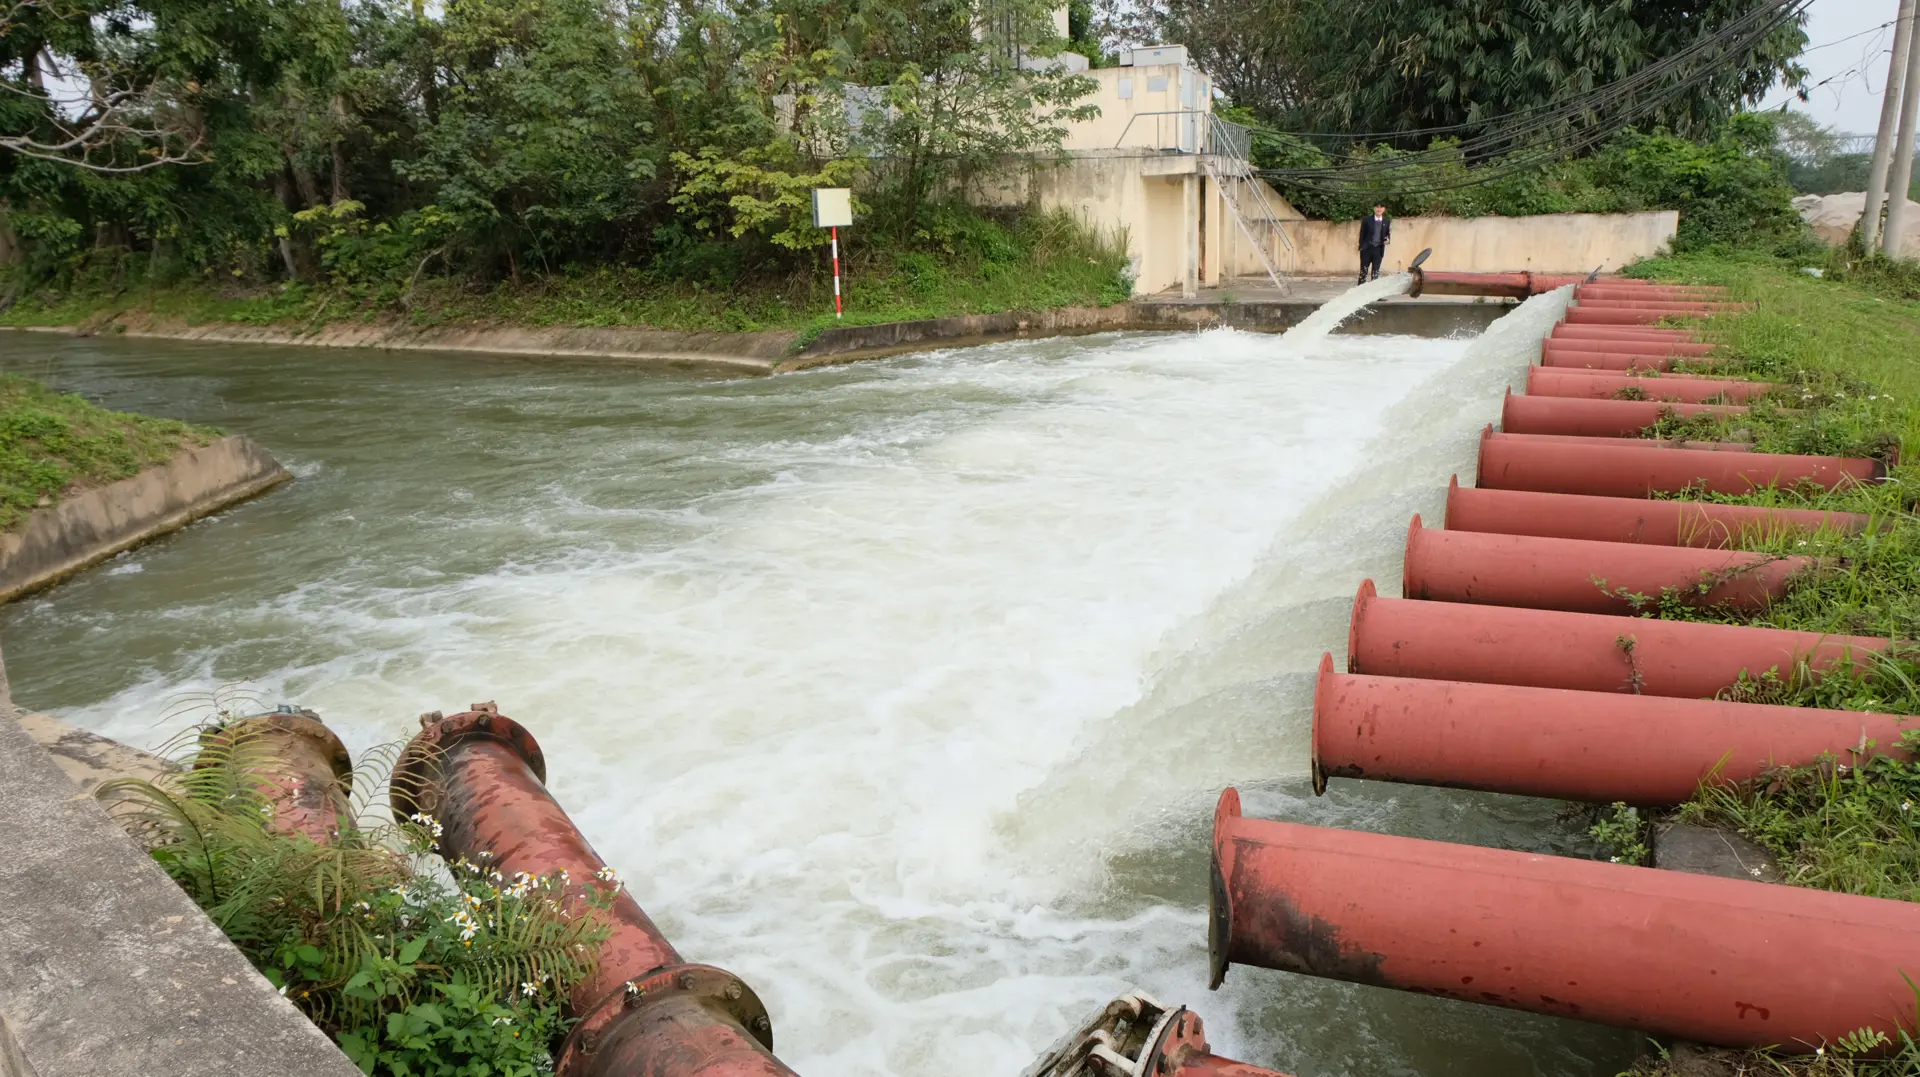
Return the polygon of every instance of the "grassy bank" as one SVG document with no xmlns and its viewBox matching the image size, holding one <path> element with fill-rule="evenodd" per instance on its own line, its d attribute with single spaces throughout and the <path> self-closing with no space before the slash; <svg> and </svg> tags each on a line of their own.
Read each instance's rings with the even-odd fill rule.
<svg viewBox="0 0 1920 1077">
<path fill-rule="evenodd" d="M 1648 597 L 1652 615 L 1886 638 L 1904 643 L 1862 669 L 1813 680 L 1802 670 L 1770 671 L 1743 682 L 1727 695 L 1733 699 L 1920 715 L 1920 654 L 1909 643 L 1920 638 L 1920 465 L 1920 361 L 1920 307 L 1899 273 L 1849 273 L 1847 279 L 1821 279 L 1770 258 L 1700 257 L 1643 263 L 1635 273 L 1665 280 L 1725 285 L 1757 309 L 1710 320 L 1705 331 L 1724 354 L 1685 368 L 1780 383 L 1745 416 L 1661 423 L 1659 435 L 1752 442 L 1758 451 L 1876 457 L 1892 463 L 1889 482 L 1830 492 L 1807 486 L 1711 500 L 1865 513 L 1876 522 L 1863 533 L 1754 536 L 1746 547 L 1784 555 L 1815 555 L 1821 560 L 1786 597 L 1758 615 L 1692 608 L 1673 594 Z M 1920 901 L 1920 765 L 1882 756 L 1778 771 L 1740 787 L 1704 788 L 1677 816 L 1736 831 L 1757 842 L 1777 858 L 1791 884 L 1886 898 Z M 1654 1056 L 1632 1071 L 1635 1077 L 1782 1072 L 1821 1077 L 1888 1077 L 1920 1073 L 1920 1050 L 1911 1039 L 1893 1046 L 1864 1037 L 1833 1045 L 1814 1058 L 1784 1059 L 1757 1052 Z M 1902 744 L 1920 749 L 1920 726 Z M 1892 1058 L 1867 1058 L 1892 1046 Z"/>
<path fill-rule="evenodd" d="M 645 267 L 611 265 L 522 274 L 520 279 L 480 285 L 461 275 L 412 277 L 411 273 L 336 272 L 329 285 L 253 285 L 208 276 L 169 284 L 126 283 L 139 274 L 106 267 L 73 275 L 67 287 L 37 289 L 0 316 L 0 326 L 63 326 L 98 324 L 131 312 L 192 325 L 226 323 L 284 326 L 308 331 L 334 322 L 400 322 L 417 326 L 535 326 L 626 327 L 709 332 L 800 331 L 803 342 L 835 322 L 830 255 L 822 248 L 801 268 L 773 274 L 707 264 L 695 256 Z M 1108 305 L 1130 297 L 1125 249 L 1110 237 L 1094 235 L 1064 212 L 999 220 L 969 217 L 962 227 L 922 237 L 919 243 L 871 247 L 856 230 L 845 235 L 842 249 L 846 316 L 840 324 L 868 324 L 969 314 Z"/>
<path fill-rule="evenodd" d="M 132 476 L 147 466 L 166 462 L 183 447 L 206 444 L 219 432 L 176 421 L 113 411 L 95 406 L 78 395 L 57 393 L 30 379 L 0 374 L 0 533 L 18 525 L 34 508 L 49 505 L 72 493 Z"/>
</svg>

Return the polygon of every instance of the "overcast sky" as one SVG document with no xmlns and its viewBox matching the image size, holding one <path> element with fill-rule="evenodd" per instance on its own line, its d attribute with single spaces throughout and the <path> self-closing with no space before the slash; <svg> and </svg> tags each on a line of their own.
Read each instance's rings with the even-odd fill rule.
<svg viewBox="0 0 1920 1077">
<path fill-rule="evenodd" d="M 1898 0 L 1813 0 L 1807 21 L 1808 49 L 1800 61 L 1811 72 L 1807 80 L 1809 101 L 1791 105 L 1822 123 L 1846 133 L 1871 134 L 1877 130 L 1881 98 L 1890 58 L 1891 24 L 1897 14 Z M 1789 92 L 1777 90 L 1762 103 L 1771 108 L 1793 100 Z"/>
</svg>

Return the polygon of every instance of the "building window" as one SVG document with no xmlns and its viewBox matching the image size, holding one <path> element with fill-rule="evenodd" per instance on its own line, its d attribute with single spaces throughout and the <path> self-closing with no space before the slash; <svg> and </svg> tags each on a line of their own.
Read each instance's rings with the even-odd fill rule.
<svg viewBox="0 0 1920 1077">
<path fill-rule="evenodd" d="M 1122 77 L 1117 80 L 1117 95 L 1119 99 L 1124 100 L 1133 99 L 1134 81 L 1131 77 Z"/>
<path fill-rule="evenodd" d="M 1168 88 L 1169 82 L 1168 76 L 1150 76 L 1147 81 L 1147 92 L 1153 93 L 1158 92 L 1166 92 Z"/>
</svg>

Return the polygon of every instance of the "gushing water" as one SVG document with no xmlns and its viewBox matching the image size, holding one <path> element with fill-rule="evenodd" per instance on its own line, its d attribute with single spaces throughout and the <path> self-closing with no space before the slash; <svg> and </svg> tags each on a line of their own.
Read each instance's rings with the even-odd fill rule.
<svg viewBox="0 0 1920 1077">
<path fill-rule="evenodd" d="M 1291 344 L 1304 345 L 1329 335 L 1343 322 L 1373 302 L 1407 292 L 1411 285 L 1412 275 L 1403 272 L 1387 275 L 1354 287 L 1328 300 L 1307 317 L 1284 333 L 1283 340 Z"/>
<path fill-rule="evenodd" d="M 431 356 L 407 359 L 93 341 L 24 343 L 36 368 L 110 403 L 211 421 L 258 436 L 301 476 L 293 486 L 0 614 L 18 698 L 112 735 L 150 745 L 174 731 L 156 720 L 177 695 L 240 679 L 321 711 L 357 751 L 406 734 L 413 714 L 493 698 L 543 741 L 555 791 L 687 957 L 738 971 L 769 1001 L 783 1058 L 810 1075 L 1013 1075 L 1089 1008 L 1132 986 L 1199 1007 L 1222 1050 L 1296 1073 L 1611 1074 L 1620 1040 L 1561 1022 L 1295 977 L 1238 970 L 1219 996 L 1205 993 L 1206 830 L 1219 787 L 1241 782 L 1250 813 L 1544 850 L 1579 840 L 1536 802 L 1354 784 L 1318 801 L 1304 785 L 1306 702 L 1319 652 L 1344 640 L 1345 607 L 1361 574 L 1392 572 L 1408 512 L 1435 505 L 1447 471 L 1470 463 L 1473 431 L 1565 297 L 1533 299 L 1478 342 L 1328 336 L 1304 324 L 1280 339 L 1232 332 L 1014 343 L 750 382 Z"/>
</svg>

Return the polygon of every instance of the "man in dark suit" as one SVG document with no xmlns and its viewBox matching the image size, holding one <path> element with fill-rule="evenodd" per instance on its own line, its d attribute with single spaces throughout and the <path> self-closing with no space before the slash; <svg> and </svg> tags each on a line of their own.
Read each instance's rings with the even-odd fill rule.
<svg viewBox="0 0 1920 1077">
<path fill-rule="evenodd" d="M 1384 255 L 1386 245 L 1390 242 L 1391 220 L 1386 214 L 1386 207 L 1381 204 L 1374 206 L 1372 216 L 1362 219 L 1359 231 L 1359 248 L 1361 265 L 1358 283 L 1368 282 L 1370 273 L 1373 280 L 1377 279 Z"/>
</svg>

